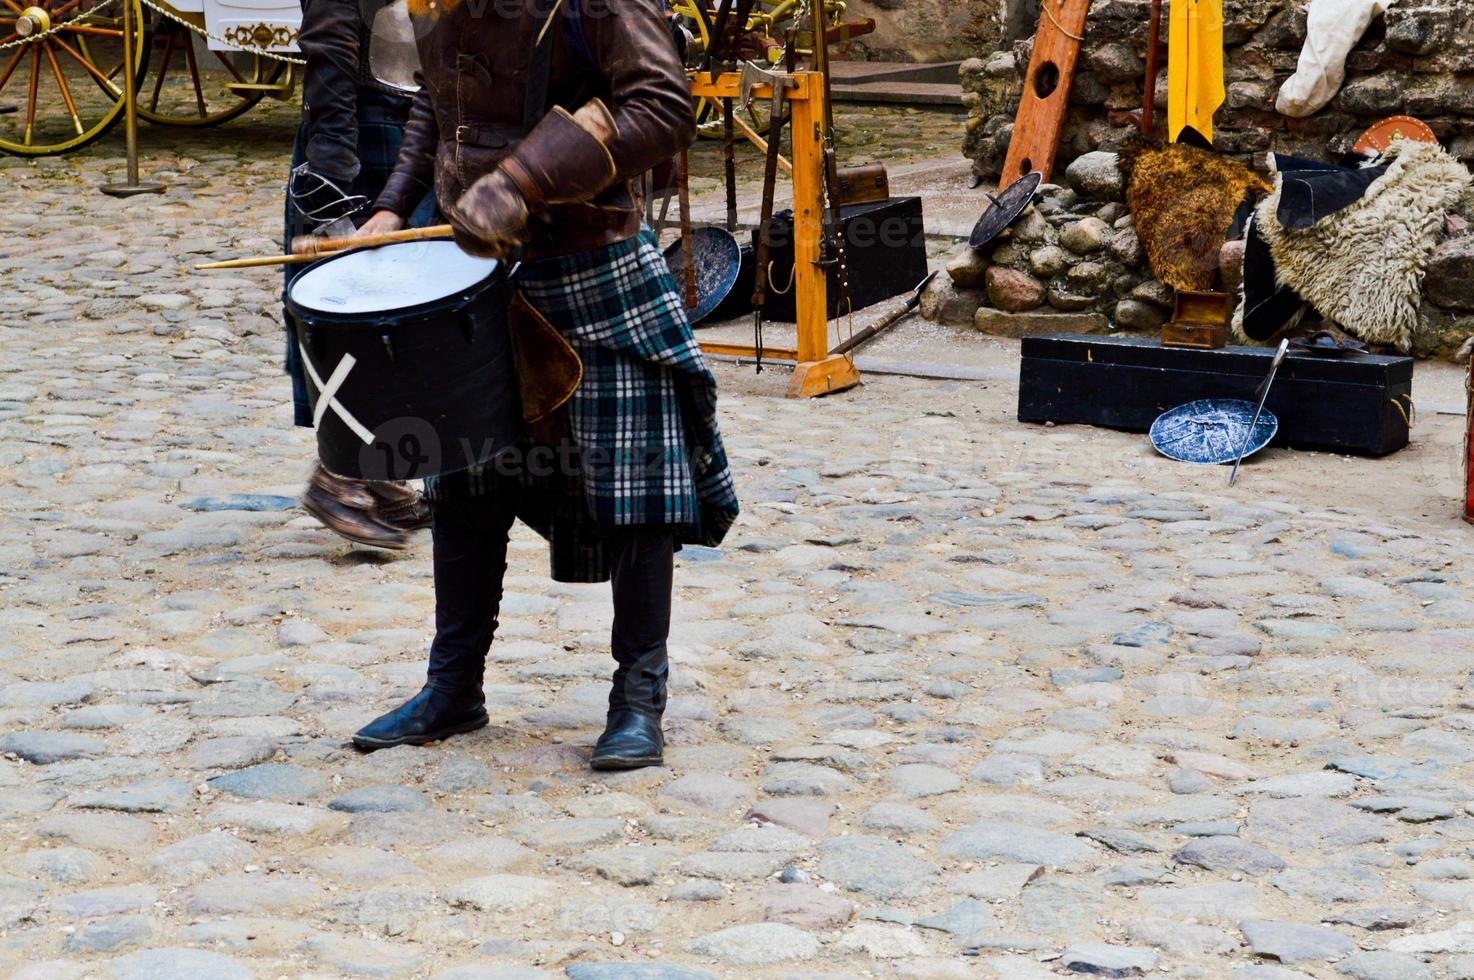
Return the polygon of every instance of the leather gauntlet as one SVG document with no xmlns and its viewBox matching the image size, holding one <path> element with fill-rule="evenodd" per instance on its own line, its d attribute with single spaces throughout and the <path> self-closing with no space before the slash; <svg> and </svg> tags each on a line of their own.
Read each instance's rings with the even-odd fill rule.
<svg viewBox="0 0 1474 980">
<path fill-rule="evenodd" d="M 527 241 L 529 217 L 553 205 L 588 201 L 615 180 L 617 170 L 607 145 L 618 133 L 612 116 L 602 101 L 595 98 L 573 114 L 555 106 L 492 172 L 478 179 L 452 206 L 444 208 L 462 250 L 484 257 L 501 258 Z"/>
</svg>

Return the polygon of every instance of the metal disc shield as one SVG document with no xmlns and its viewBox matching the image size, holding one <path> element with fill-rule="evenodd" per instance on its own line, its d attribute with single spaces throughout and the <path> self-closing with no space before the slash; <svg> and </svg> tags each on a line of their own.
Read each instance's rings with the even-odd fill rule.
<svg viewBox="0 0 1474 980">
<path fill-rule="evenodd" d="M 722 302 L 732 290 L 741 271 L 742 259 L 741 248 L 735 237 L 723 228 L 704 226 L 693 229 L 692 235 L 696 274 L 697 306 L 688 311 L 689 322 L 694 325 L 706 319 Z M 679 282 L 684 273 L 685 257 L 681 242 L 677 240 L 665 250 L 665 257 L 672 275 Z"/>
<path fill-rule="evenodd" d="M 1220 465 L 1235 462 L 1243 445 L 1256 408 L 1255 402 L 1230 399 L 1208 399 L 1188 403 L 1164 413 L 1152 425 L 1149 436 L 1158 453 L 1175 460 L 1204 465 Z M 1246 458 L 1267 446 L 1278 432 L 1278 418 L 1266 409 L 1261 415 L 1245 454 Z"/>
<path fill-rule="evenodd" d="M 1035 193 L 1042 182 L 1042 173 L 1032 172 L 1021 177 L 997 195 L 988 195 L 991 202 L 977 222 L 969 238 L 969 247 L 976 249 L 982 247 L 995 238 L 1015 221 L 1032 201 Z"/>
</svg>

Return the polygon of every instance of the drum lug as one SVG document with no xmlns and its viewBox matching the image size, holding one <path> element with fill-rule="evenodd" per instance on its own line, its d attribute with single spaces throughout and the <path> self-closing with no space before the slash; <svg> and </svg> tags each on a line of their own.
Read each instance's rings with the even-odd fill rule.
<svg viewBox="0 0 1474 980">
<path fill-rule="evenodd" d="M 461 319 L 463 328 L 468 342 L 473 342 L 479 326 L 477 315 L 473 306 L 467 305 L 458 311 Z"/>
<path fill-rule="evenodd" d="M 381 341 L 388 356 L 391 362 L 396 361 L 396 356 L 389 321 L 380 321 L 379 326 L 381 330 Z"/>
</svg>

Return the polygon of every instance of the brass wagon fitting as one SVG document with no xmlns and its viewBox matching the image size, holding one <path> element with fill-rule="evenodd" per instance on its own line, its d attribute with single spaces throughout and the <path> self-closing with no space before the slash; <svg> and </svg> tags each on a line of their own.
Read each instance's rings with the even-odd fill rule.
<svg viewBox="0 0 1474 980">
<path fill-rule="evenodd" d="M 18 18 L 14 26 L 15 32 L 22 38 L 43 34 L 51 29 L 51 21 L 49 13 L 40 7 L 33 6 L 25 9 Z"/>
</svg>

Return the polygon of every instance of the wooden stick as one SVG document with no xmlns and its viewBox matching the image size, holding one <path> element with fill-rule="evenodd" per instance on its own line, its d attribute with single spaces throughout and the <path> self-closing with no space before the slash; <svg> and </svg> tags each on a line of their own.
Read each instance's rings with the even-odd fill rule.
<svg viewBox="0 0 1474 980">
<path fill-rule="evenodd" d="M 288 254 L 256 257 L 201 263 L 194 265 L 194 271 L 204 271 L 249 268 L 309 263 L 335 255 L 342 254 L 342 251 L 309 255 Z"/>
<path fill-rule="evenodd" d="M 262 267 L 307 263 L 355 249 L 378 247 L 383 245 L 424 240 L 442 240 L 452 236 L 453 230 L 450 224 L 363 236 L 346 236 L 327 238 L 312 236 L 301 236 L 293 241 L 294 252 L 290 254 L 248 258 L 196 264 L 193 269 L 200 271 Z"/>
<path fill-rule="evenodd" d="M 329 252 L 372 247 L 404 242 L 451 238 L 454 229 L 448 224 L 420 228 L 415 228 L 364 236 L 353 235 L 336 237 L 300 236 L 292 240 L 292 253 L 298 255 L 319 256 Z"/>
<path fill-rule="evenodd" d="M 1151 136 L 1154 128 L 1155 96 L 1160 54 L 1160 29 L 1162 0 L 1152 0 L 1146 56 L 1146 70 L 1143 112 L 1140 129 L 1143 135 Z"/>
<path fill-rule="evenodd" d="M 687 310 L 694 310 L 698 302 L 692 222 L 689 192 L 689 158 L 687 149 L 682 149 L 679 154 L 678 171 L 678 191 L 682 250 L 684 254 L 684 299 Z"/>
<path fill-rule="evenodd" d="M 760 135 L 739 116 L 734 116 L 734 123 L 737 129 L 761 152 L 767 154 L 767 140 Z M 787 174 L 791 176 L 793 172 L 793 164 L 780 154 L 778 158 L 778 166 Z"/>
</svg>

